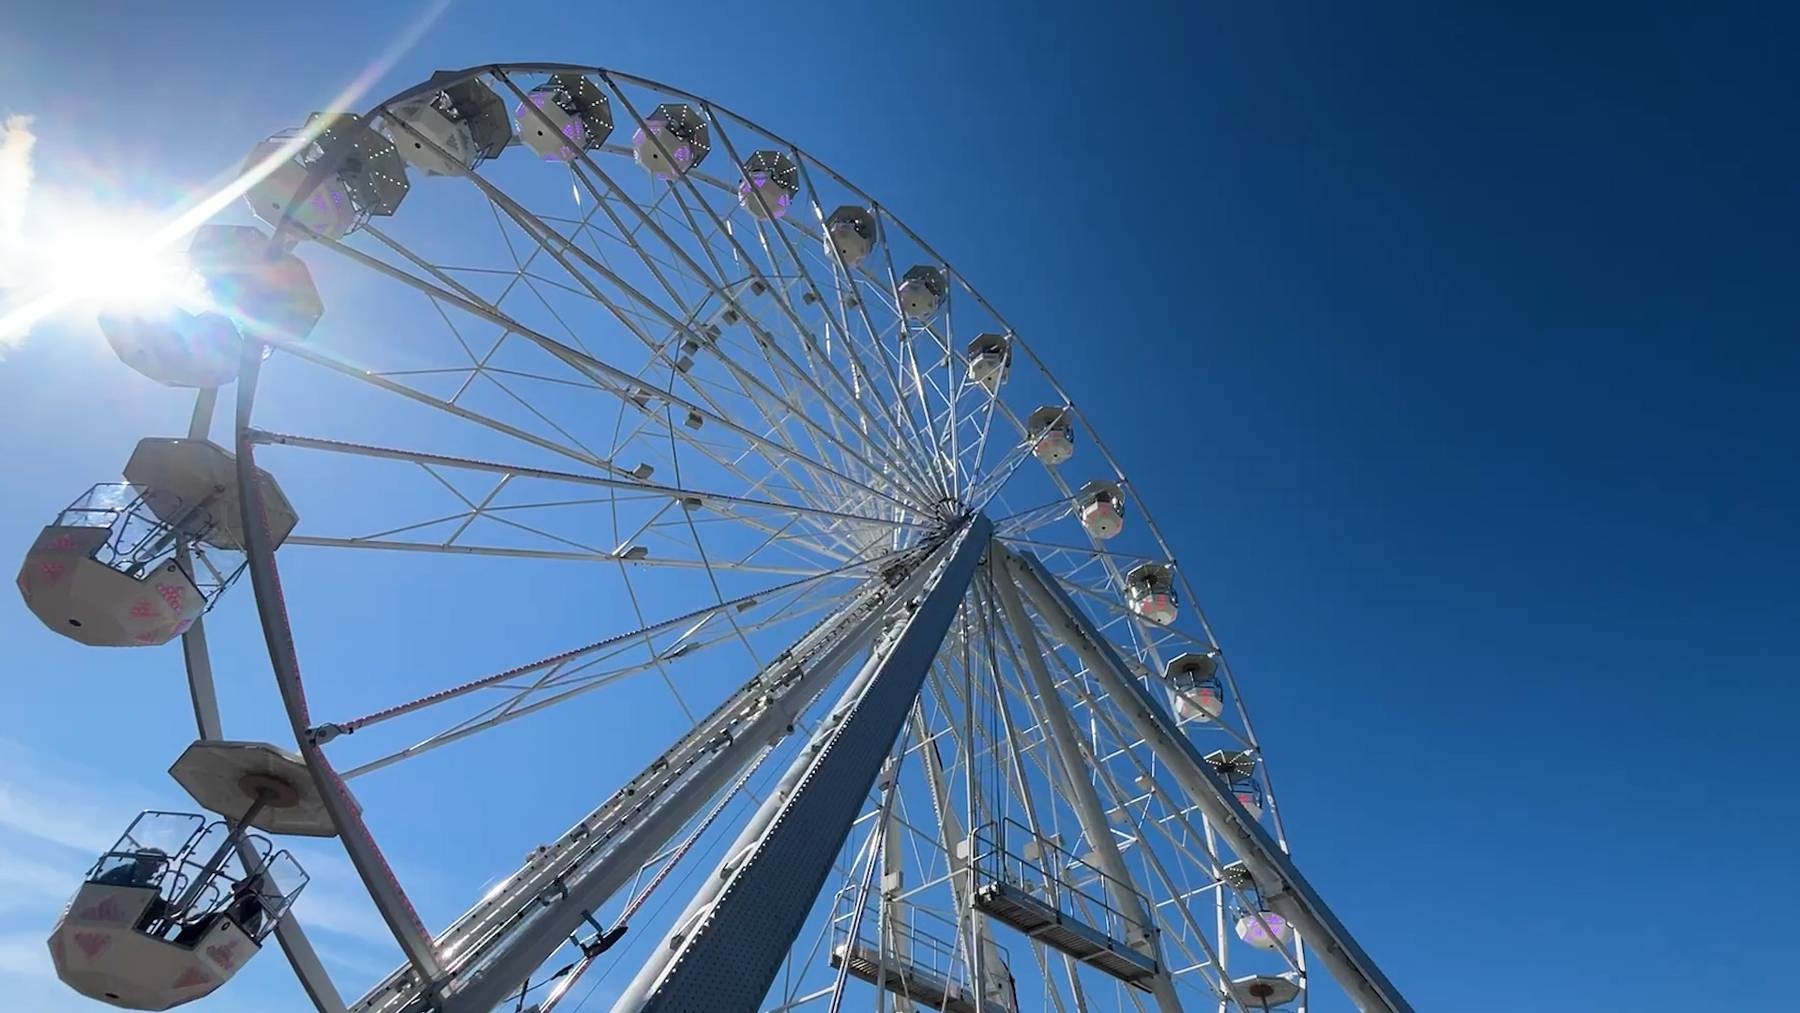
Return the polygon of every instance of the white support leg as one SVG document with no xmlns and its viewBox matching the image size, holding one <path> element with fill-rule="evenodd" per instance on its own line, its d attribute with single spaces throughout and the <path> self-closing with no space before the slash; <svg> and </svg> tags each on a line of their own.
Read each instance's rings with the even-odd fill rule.
<svg viewBox="0 0 1800 1013">
<path fill-rule="evenodd" d="M 669 944 L 656 949 L 614 1008 L 614 1013 L 705 1011 L 748 1013 L 758 1008 L 802 926 L 856 816 L 912 706 L 989 543 L 991 523 L 976 514 L 953 537 L 953 549 L 906 620 L 883 639 L 771 795 L 732 846 L 717 875 L 710 877 L 678 920 Z"/>
</svg>

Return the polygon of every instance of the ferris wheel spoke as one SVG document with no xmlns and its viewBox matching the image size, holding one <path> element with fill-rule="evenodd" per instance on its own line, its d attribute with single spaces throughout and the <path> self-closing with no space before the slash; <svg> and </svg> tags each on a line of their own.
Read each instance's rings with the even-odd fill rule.
<svg viewBox="0 0 1800 1013">
<path fill-rule="evenodd" d="M 924 497 L 925 484 L 920 481 L 908 455 L 901 452 L 877 432 L 856 423 L 841 407 L 836 399 L 820 385 L 816 377 L 809 374 L 754 317 L 747 315 L 743 318 L 753 331 L 755 349 L 782 390 L 779 394 L 754 378 L 754 373 L 725 353 L 731 344 L 723 339 L 712 341 L 711 352 L 729 367 L 745 389 L 746 396 L 755 397 L 749 388 L 753 385 L 765 396 L 777 398 L 797 415 L 805 415 L 808 402 L 820 406 L 825 419 L 831 426 L 830 440 L 835 445 L 845 445 L 841 425 L 848 425 L 854 433 L 874 438 L 876 450 L 889 452 L 898 468 L 897 479 L 914 497 Z M 857 455 L 856 461 L 870 474 L 882 473 L 866 460 Z M 795 382 L 804 387 L 806 391 L 795 391 Z"/>
<path fill-rule="evenodd" d="M 954 495 L 953 476 L 947 474 L 943 460 L 943 448 L 948 444 L 938 438 L 934 421 L 935 412 L 926 395 L 924 378 L 919 366 L 914 338 L 916 334 L 923 332 L 934 339 L 941 348 L 944 343 L 926 326 L 914 327 L 901 309 L 900 279 L 893 262 L 891 245 L 883 243 L 882 254 L 886 274 L 885 279 L 873 279 L 883 293 L 884 299 L 891 298 L 897 320 L 903 382 L 916 397 L 931 451 L 931 463 L 946 496 Z M 874 209 L 878 220 L 893 221 L 878 204 Z"/>
<path fill-rule="evenodd" d="M 1029 443 L 1020 443 L 1010 447 L 993 469 L 971 482 L 971 489 L 966 501 L 976 508 L 985 510 L 1002 492 L 1017 470 L 1033 458 Z M 996 522 L 997 529 L 1005 537 L 1011 537 L 1017 532 L 1030 530 L 1035 526 L 1030 518 L 1020 518 L 1015 514 Z M 1050 523 L 1068 514 L 1073 509 L 1066 501 L 1051 504 L 1058 509 L 1043 518 L 1042 523 Z"/>
<path fill-rule="evenodd" d="M 356 366 L 317 347 L 295 342 L 275 341 L 274 345 L 292 356 L 491 430 L 557 455 L 614 475 L 632 475 L 633 470 L 623 468 L 588 449 L 559 443 L 541 435 L 470 409 L 393 380 L 377 372 Z"/>
<path fill-rule="evenodd" d="M 738 760 L 765 740 L 770 722 L 805 710 L 859 643 L 857 629 L 871 634 L 883 610 L 864 607 L 901 599 L 924 578 L 921 568 L 889 596 L 882 592 L 840 611 L 832 623 L 813 629 L 792 651 L 789 666 L 818 653 L 817 661 L 771 685 L 776 692 L 796 702 L 773 708 L 752 710 L 759 716 L 736 736 L 717 738 L 714 729 L 735 720 L 741 706 L 758 702 L 770 689 L 756 678 L 682 742 L 634 781 L 640 795 L 673 777 L 690 784 L 645 818 L 620 824 L 616 814 L 630 816 L 618 803 L 631 799 L 618 794 L 507 884 L 446 932 L 439 943 L 449 942 L 463 969 L 480 964 L 451 994 L 450 1011 L 485 1010 L 516 987 L 514 983 L 560 944 L 580 916 L 624 882 L 626 873 L 651 855 L 713 789 L 741 767 Z M 546 908 L 536 901 L 551 876 L 569 885 L 565 898 Z M 591 838 L 606 845 L 606 850 L 574 851 L 570 846 Z M 679 762 L 686 749 L 707 758 L 699 768 Z M 708 742 L 724 742 L 713 755 L 699 748 Z"/>
<path fill-rule="evenodd" d="M 937 444 L 921 423 L 913 406 L 914 390 L 908 379 L 905 356 L 899 346 L 889 348 L 883 341 L 885 334 L 874 330 L 871 323 L 868 333 L 872 356 L 885 367 L 892 412 L 902 423 L 901 429 L 906 444 L 919 462 L 919 469 L 928 476 L 925 480 L 933 488 L 941 486 L 941 466 L 938 462 Z M 858 298 L 857 305 L 866 323 L 867 319 L 866 299 Z"/>
<path fill-rule="evenodd" d="M 749 270 L 752 287 L 761 286 L 767 296 L 774 301 L 794 330 L 804 351 L 810 355 L 813 344 L 809 329 L 799 317 L 787 296 L 787 289 L 757 268 L 755 259 L 731 231 L 726 222 L 703 196 L 694 176 L 690 175 L 670 187 L 689 227 L 696 234 L 703 234 L 687 202 L 681 195 L 683 185 L 712 222 L 717 234 L 726 238 L 735 261 Z M 774 341 L 773 336 L 762 327 L 740 302 L 732 308 L 744 312 L 765 351 L 779 356 L 795 378 L 810 386 L 823 404 L 835 406 L 835 400 L 819 384 L 816 374 L 816 359 L 814 372 L 803 372 L 789 355 Z M 732 159 L 748 177 L 748 171 L 738 161 L 727 133 L 719 123 L 716 128 Z M 858 425 L 844 413 L 838 412 L 832 417 L 841 419 L 869 436 L 879 436 Z M 763 249 L 773 265 L 774 260 L 761 226 L 755 225 Z M 854 393 L 844 382 L 842 376 L 832 372 L 833 377 L 837 379 L 840 393 L 854 398 Z M 715 269 L 722 278 L 725 272 L 714 259 Z M 641 119 L 635 108 L 631 107 L 632 115 Z M 711 256 L 709 245 L 706 252 Z M 888 446 L 890 452 L 896 448 Z"/>
<path fill-rule="evenodd" d="M 893 388 L 896 410 L 905 417 L 915 446 L 925 459 L 942 495 L 951 495 L 944 475 L 938 436 L 931 424 L 931 405 L 925 404 L 925 395 L 907 335 L 905 316 L 900 309 L 900 282 L 893 263 L 893 252 L 883 243 L 882 258 L 887 267 L 886 282 L 879 281 L 872 275 L 866 275 L 895 315 L 895 331 L 899 346 L 890 354 L 881 339 L 884 334 L 869 317 L 864 297 L 857 298 L 857 308 L 868 331 L 869 341 L 883 357 L 893 356 Z M 914 417 L 913 402 L 908 396 L 918 399 L 918 417 Z M 874 210 L 878 221 L 882 220 L 882 209 L 877 205 Z"/>
<path fill-rule="evenodd" d="M 637 302 L 656 310 L 660 323 L 671 328 L 671 339 L 660 344 L 641 328 L 631 328 L 648 348 L 677 374 L 685 376 L 687 371 L 668 348 L 676 336 L 687 332 L 686 344 L 698 348 L 703 346 L 702 337 L 690 324 L 662 311 L 655 303 L 623 281 L 619 276 L 602 266 L 577 246 L 496 190 L 489 198 L 497 204 L 505 200 L 507 212 L 540 243 L 540 250 L 548 253 L 573 277 L 581 281 L 588 295 L 605 305 L 622 320 L 626 320 L 627 312 L 608 300 L 598 287 L 589 281 L 557 248 L 561 246 L 573 252 L 591 268 L 600 271 L 609 283 L 625 288 Z M 714 415 L 723 416 L 725 412 L 716 401 L 706 398 L 704 389 L 689 380 L 689 386 L 707 402 L 707 407 Z M 814 444 L 814 453 L 822 460 L 828 456 L 817 433 L 808 428 L 807 434 Z M 759 408 L 774 428 L 780 429 L 779 419 L 758 402 Z M 540 296 L 546 309 L 562 323 L 560 315 Z M 564 321 L 563 326 L 573 339 L 579 340 Z M 556 243 L 549 242 L 548 236 L 556 236 Z M 745 376 L 738 374 L 741 386 Z M 804 414 L 796 409 L 795 415 Z"/>
<path fill-rule="evenodd" d="M 782 388 L 781 395 L 764 394 L 753 386 L 744 382 L 738 365 L 726 355 L 723 347 L 714 347 L 714 353 L 723 362 L 731 363 L 733 374 L 739 381 L 739 389 L 747 399 L 757 404 L 765 417 L 784 424 L 789 419 L 805 411 L 804 400 L 797 397 L 785 377 L 773 371 L 776 381 Z M 813 443 L 816 453 L 824 454 L 824 445 L 819 435 L 809 429 L 806 433 Z M 847 492 L 839 484 L 827 494 L 840 500 Z M 774 411 L 765 403 L 774 399 L 781 408 Z M 836 420 L 828 415 L 834 433 L 838 433 Z M 861 472 L 866 475 L 871 473 L 864 467 Z M 715 342 L 715 346 L 722 346 L 724 342 Z"/>
<path fill-rule="evenodd" d="M 874 506 L 866 497 L 839 497 L 834 500 L 822 500 L 816 489 L 804 486 L 791 476 L 787 461 L 783 461 L 759 478 L 752 478 L 740 465 L 742 456 L 736 448 L 699 439 L 690 434 L 681 437 L 682 444 L 700 453 L 710 461 L 743 483 L 746 493 L 767 490 L 785 492 L 794 498 L 780 501 L 805 505 L 816 510 L 824 508 L 811 505 L 824 501 L 851 504 L 860 508 Z M 835 532 L 814 525 L 808 528 L 822 540 L 814 545 L 818 551 L 841 558 L 848 543 Z M 835 552 L 824 547 L 823 540 L 837 543 L 840 551 Z M 771 481 L 778 477 L 790 477 L 790 484 L 777 485 Z M 757 525 L 764 530 L 773 530 L 764 525 Z"/>
<path fill-rule="evenodd" d="M 964 387 L 983 399 L 977 410 L 982 420 L 975 425 L 974 450 L 968 484 L 971 490 L 968 500 L 985 504 L 988 494 L 985 487 L 991 474 L 1003 475 L 995 487 L 1003 486 L 1009 478 L 1015 457 L 1004 458 L 990 471 L 982 467 L 997 408 L 1001 403 L 998 391 L 989 392 L 965 372 Z M 1026 452 L 1016 446 L 1013 451 L 1017 461 L 1022 461 Z"/>
<path fill-rule="evenodd" d="M 727 641 L 741 641 L 747 631 L 785 625 L 844 603 L 844 591 L 823 597 L 810 593 L 826 578 L 852 579 L 881 560 L 785 584 L 740 597 L 458 685 L 352 719 L 323 723 L 314 731 L 326 741 L 487 691 L 503 691 L 505 697 L 410 745 L 363 762 L 342 773 L 346 779 L 365 775 L 584 695 L 625 678 L 653 669 L 670 679 L 666 666 L 678 659 L 691 659 Z M 722 615 L 734 629 L 707 640 L 697 635 L 705 626 Z M 737 626 L 737 612 L 760 606 L 769 617 L 747 626 Z M 594 667 L 634 652 L 648 657 L 596 671 Z M 678 631 L 676 636 L 658 648 L 652 638 Z M 894 553 L 896 560 L 909 553 Z"/>
<path fill-rule="evenodd" d="M 732 293 L 730 287 L 700 266 L 684 248 L 670 237 L 669 233 L 656 223 L 651 215 L 634 202 L 624 201 L 640 218 L 642 223 L 681 259 L 693 276 L 704 281 L 722 303 L 751 321 L 755 319 Z M 882 472 L 845 443 L 829 433 L 805 412 L 799 412 L 796 417 L 803 424 L 820 433 L 822 437 L 834 441 L 840 452 L 864 467 L 871 476 L 878 476 Z M 576 159 L 579 167 L 602 181 L 609 190 L 623 198 L 625 192 L 598 165 L 586 152 L 579 152 Z M 509 78 L 501 73 L 500 78 L 524 102 L 524 94 Z M 654 312 L 661 310 L 653 301 L 642 297 L 641 301 Z M 821 404 L 831 409 L 837 408 L 829 397 L 822 397 Z M 671 326 L 686 326 L 671 316 L 667 322 Z M 544 225 L 542 230 L 557 235 L 554 231 Z M 537 116 L 544 116 L 543 110 L 534 110 Z M 715 268 L 717 272 L 722 275 L 722 268 Z M 707 342 L 699 341 L 703 348 Z M 761 383 L 751 378 L 751 382 Z"/>
<path fill-rule="evenodd" d="M 581 374 L 594 380 L 602 390 L 617 396 L 628 390 L 643 392 L 684 408 L 704 420 L 714 422 L 744 438 L 748 443 L 791 460 L 810 471 L 834 477 L 905 508 L 907 504 L 848 476 L 785 445 L 765 437 L 745 426 L 717 415 L 691 400 L 663 387 L 638 379 L 625 370 L 575 349 L 526 326 L 495 308 L 466 299 L 459 294 L 340 243 L 329 243 L 329 247 L 390 277 L 419 289 L 431 297 L 495 324 L 530 341 Z M 393 382 L 370 377 L 371 381 L 386 385 Z"/>
<path fill-rule="evenodd" d="M 806 422 L 805 409 L 794 400 L 791 390 L 784 396 L 769 389 L 720 353 L 719 358 L 726 363 L 744 394 L 776 431 L 782 431 L 784 441 L 790 438 L 783 427 L 786 419 Z M 724 415 L 725 411 L 717 401 L 706 396 L 706 388 L 690 375 L 684 359 L 676 359 L 664 346 L 656 351 L 676 375 L 682 376 L 690 387 L 703 399 L 714 414 Z M 812 442 L 814 454 L 821 460 L 828 460 L 827 442 L 839 448 L 838 467 L 848 467 L 843 451 L 846 445 L 836 437 L 834 421 L 834 433 L 824 433 L 817 425 L 803 426 L 803 435 Z M 702 348 L 711 345 L 715 354 L 719 353 L 716 341 L 705 344 L 690 337 L 684 343 L 684 347 Z M 670 420 L 665 426 L 668 432 L 693 443 L 691 435 L 678 432 Z M 843 491 L 841 483 L 831 482 L 836 498 L 841 498 Z M 786 411 L 771 410 L 768 400 L 776 400 Z M 646 413 L 646 420 L 654 416 Z"/>
<path fill-rule="evenodd" d="M 953 496 L 950 478 L 945 473 L 940 440 L 936 431 L 933 408 L 927 398 L 923 379 L 906 322 L 902 316 L 899 326 L 899 350 L 903 382 L 917 400 L 918 412 L 924 427 L 924 434 L 930 453 L 931 470 L 935 475 L 941 494 L 947 497 Z M 898 279 L 894 272 L 890 254 L 884 244 L 883 254 L 887 261 L 889 281 L 897 305 Z"/>
<path fill-rule="evenodd" d="M 697 556 L 706 566 L 707 579 L 721 608 L 726 604 L 726 595 L 719 583 L 718 576 L 709 557 L 699 527 L 693 522 L 692 511 L 682 510 L 681 515 Z M 747 656 L 758 668 L 762 667 L 760 654 L 739 625 L 734 610 L 721 612 Z M 683 698 L 675 682 L 668 674 L 665 666 L 659 662 L 658 667 L 666 685 L 695 725 L 699 723 Z M 674 471 L 677 482 L 681 481 L 681 467 L 679 457 L 671 437 L 671 457 L 674 463 Z M 639 612 L 641 622 L 642 611 L 635 592 L 629 585 L 634 609 Z"/>
<path fill-rule="evenodd" d="M 837 388 L 862 410 L 862 397 L 857 386 L 849 382 L 818 346 L 811 329 L 800 318 L 784 286 L 780 286 L 780 306 L 792 326 L 816 378 L 822 361 L 825 373 L 836 381 Z M 770 265 L 778 267 L 778 259 L 769 241 L 769 233 L 773 233 L 806 289 L 802 302 L 808 297 L 823 308 L 825 304 L 824 293 L 783 225 L 784 219 L 777 219 L 772 228 L 765 228 L 764 223 L 752 218 L 752 223 Z M 731 139 L 731 133 L 724 128 L 724 120 L 710 104 L 702 103 L 712 120 L 728 155 L 742 178 L 750 179 L 750 171 Z M 829 312 L 820 312 L 820 319 L 825 323 L 827 341 L 835 330 L 852 358 L 854 368 L 860 368 L 848 330 L 837 326 Z M 898 448 L 877 430 L 870 430 L 865 417 L 859 420 L 859 430 L 872 437 L 879 437 L 891 453 Z M 917 463 L 902 455 L 900 460 L 909 465 Z M 796 152 L 795 170 L 801 169 Z M 914 471 L 914 478 L 923 479 L 922 475 Z"/>
<path fill-rule="evenodd" d="M 677 305 L 683 308 L 684 315 L 691 318 L 696 312 L 668 280 L 662 268 L 680 269 L 679 265 L 660 263 L 650 252 L 640 245 L 632 243 L 631 248 L 637 252 L 645 264 Z M 622 233 L 626 232 L 622 223 L 610 208 L 610 199 L 598 192 L 579 166 L 574 166 L 574 172 L 595 196 L 597 205 L 606 209 L 609 216 Z M 738 379 L 741 387 L 748 391 L 739 365 L 725 357 L 721 356 L 722 360 Z M 713 283 L 710 277 L 701 274 L 689 276 L 704 284 L 710 286 L 723 302 L 724 290 Z M 699 348 L 712 348 L 714 354 L 719 354 L 718 339 L 714 338 L 710 341 L 695 342 Z M 823 401 L 828 408 L 834 407 L 828 398 Z M 664 196 L 674 191 L 665 189 Z"/>
<path fill-rule="evenodd" d="M 830 290 L 837 295 L 836 303 L 840 316 L 831 316 L 824 290 L 805 266 L 806 261 L 795 254 L 789 232 L 804 233 L 798 223 L 784 218 L 776 231 L 801 268 L 811 292 L 818 302 L 828 338 L 835 332 L 852 370 L 852 393 L 859 401 L 863 383 L 876 395 L 870 399 L 880 408 L 891 438 L 890 445 L 903 448 L 915 479 L 930 484 L 923 475 L 924 457 L 910 414 L 902 406 L 903 387 L 881 346 L 876 328 L 868 313 L 867 300 L 854 296 L 857 275 L 843 262 L 837 250 L 828 243 L 833 282 Z M 796 149 L 791 149 L 810 198 L 816 221 L 823 227 L 826 217 L 808 177 L 807 158 Z M 848 312 L 855 308 L 867 339 L 860 342 Z M 872 371 L 858 345 L 863 345 L 886 370 Z M 886 381 L 889 400 L 880 396 L 879 381 Z M 803 234 L 803 241 L 816 243 L 818 236 Z M 845 294 L 844 285 L 850 286 L 850 294 Z"/>
<path fill-rule="evenodd" d="M 924 529 L 923 523 L 857 514 L 778 501 L 740 496 L 713 490 L 554 470 L 522 464 L 498 462 L 300 435 L 253 429 L 248 434 L 257 443 L 417 464 L 422 466 L 496 475 L 509 479 L 534 479 L 552 483 L 626 491 L 638 497 L 656 498 L 698 509 L 717 504 L 765 512 L 892 529 Z M 451 493 L 461 498 L 454 486 L 446 485 Z"/>
</svg>

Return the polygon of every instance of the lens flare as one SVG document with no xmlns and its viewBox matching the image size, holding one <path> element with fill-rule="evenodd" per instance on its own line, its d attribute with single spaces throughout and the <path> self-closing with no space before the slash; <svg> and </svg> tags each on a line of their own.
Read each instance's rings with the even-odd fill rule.
<svg viewBox="0 0 1800 1013">
<path fill-rule="evenodd" d="M 144 235 L 127 229 L 87 228 L 63 233 L 41 244 L 39 251 L 48 289 L 66 294 L 70 302 L 98 308 L 151 308 L 173 304 L 191 309 L 204 296 L 204 284 L 182 257 Z"/>
</svg>

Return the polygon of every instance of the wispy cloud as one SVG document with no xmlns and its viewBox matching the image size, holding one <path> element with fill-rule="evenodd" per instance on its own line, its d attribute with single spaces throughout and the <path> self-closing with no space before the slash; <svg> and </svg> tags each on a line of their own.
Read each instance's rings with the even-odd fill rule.
<svg viewBox="0 0 1800 1013">
<path fill-rule="evenodd" d="M 0 308 L 13 302 L 11 290 L 20 285 L 19 266 L 22 254 L 24 223 L 33 177 L 32 157 L 37 138 L 31 127 L 32 117 L 16 115 L 0 120 Z M 0 331 L 0 344 L 24 337 L 22 332 L 9 336 Z"/>
<path fill-rule="evenodd" d="M 132 786 L 98 774 L 59 765 L 10 740 L 0 739 L 0 829 L 95 856 L 117 839 L 129 818 L 152 796 L 132 791 Z"/>
<path fill-rule="evenodd" d="M 46 903 L 53 905 L 67 899 L 74 889 L 78 869 L 36 860 L 0 845 L 0 914 L 12 910 L 41 911 Z"/>
<path fill-rule="evenodd" d="M 20 978 L 54 980 L 55 972 L 50 961 L 43 933 L 14 932 L 0 935 L 0 975 Z"/>
<path fill-rule="evenodd" d="M 11 284 L 10 274 L 23 234 L 25 213 L 33 176 L 32 155 L 37 139 L 29 116 L 13 115 L 0 122 L 0 287 Z"/>
</svg>

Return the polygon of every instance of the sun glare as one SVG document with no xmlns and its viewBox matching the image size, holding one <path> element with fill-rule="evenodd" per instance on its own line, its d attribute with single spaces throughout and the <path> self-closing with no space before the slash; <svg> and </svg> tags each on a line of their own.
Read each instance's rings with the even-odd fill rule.
<svg viewBox="0 0 1800 1013">
<path fill-rule="evenodd" d="M 66 232 L 43 244 L 41 255 L 48 288 L 75 302 L 98 308 L 152 309 L 174 305 L 189 306 L 203 295 L 203 285 L 181 255 L 155 243 L 146 236 L 125 229 L 94 228 Z"/>
</svg>

